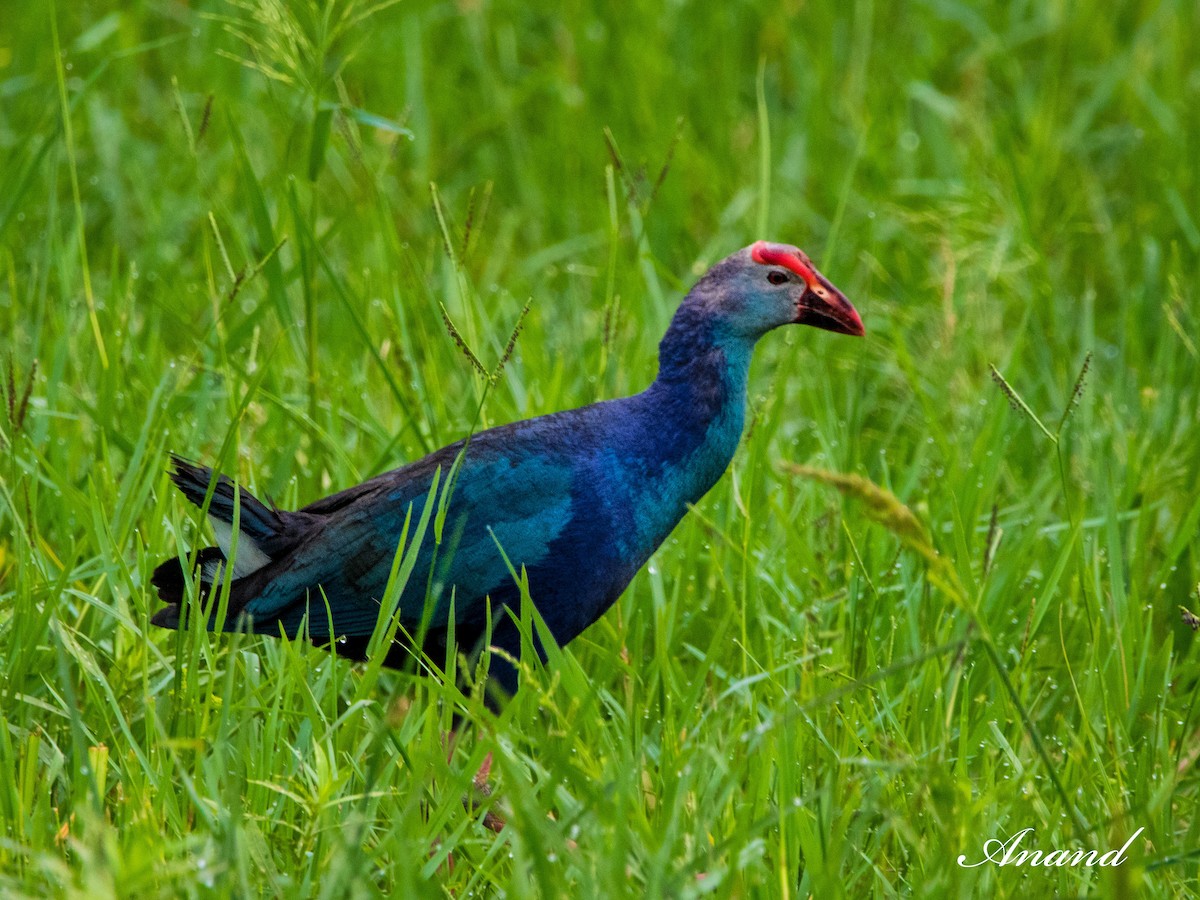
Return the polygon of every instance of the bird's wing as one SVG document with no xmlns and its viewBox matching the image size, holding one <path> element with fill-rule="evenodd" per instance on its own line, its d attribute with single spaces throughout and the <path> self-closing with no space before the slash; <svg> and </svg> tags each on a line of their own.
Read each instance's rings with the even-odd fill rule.
<svg viewBox="0 0 1200 900">
<path fill-rule="evenodd" d="M 262 580 L 242 609 L 254 618 L 255 630 L 277 632 L 280 625 L 294 635 L 307 613 L 310 636 L 327 636 L 330 617 L 336 635 L 365 635 L 373 631 L 407 516 L 410 542 L 427 503 L 435 504 L 408 581 L 398 600 L 402 624 L 419 624 L 428 601 L 434 604 L 427 623 L 434 628 L 447 625 L 452 598 L 457 622 L 482 618 L 487 596 L 513 589 L 512 572 L 541 563 L 572 517 L 572 465 L 566 459 L 481 447 L 478 452 L 468 451 L 455 478 L 446 483 L 447 465 L 437 496 L 431 494 L 432 466 L 409 467 L 376 479 L 372 489 L 339 506 L 290 553 L 256 574 Z M 444 490 L 450 491 L 447 511 L 435 549 L 436 511 Z"/>
</svg>

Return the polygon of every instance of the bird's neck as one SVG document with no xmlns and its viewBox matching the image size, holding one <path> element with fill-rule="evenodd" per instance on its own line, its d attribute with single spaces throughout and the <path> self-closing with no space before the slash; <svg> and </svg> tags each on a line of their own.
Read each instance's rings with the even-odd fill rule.
<svg viewBox="0 0 1200 900">
<path fill-rule="evenodd" d="M 659 373 L 649 392 L 676 414 L 676 425 L 708 426 L 735 414 L 736 436 L 740 436 L 749 369 L 755 341 L 744 336 L 730 333 L 701 309 L 685 303 L 677 312 L 659 347 Z"/>
<path fill-rule="evenodd" d="M 659 375 L 644 395 L 646 423 L 652 434 L 655 460 L 660 466 L 656 488 L 662 508 L 678 514 L 702 497 L 723 474 L 738 447 L 744 424 L 748 373 L 754 344 L 753 340 L 723 333 L 710 319 L 681 307 L 660 346 Z"/>
</svg>

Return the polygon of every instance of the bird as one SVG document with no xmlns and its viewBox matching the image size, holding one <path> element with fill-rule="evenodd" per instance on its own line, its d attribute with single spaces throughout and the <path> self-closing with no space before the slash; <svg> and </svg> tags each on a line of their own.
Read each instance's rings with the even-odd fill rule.
<svg viewBox="0 0 1200 900">
<path fill-rule="evenodd" d="M 489 703 L 501 702 L 519 689 L 522 584 L 555 643 L 563 647 L 603 615 L 685 515 L 718 481 L 733 459 L 744 430 L 751 353 L 760 337 L 778 327 L 796 323 L 854 337 L 866 334 L 858 311 L 797 246 L 760 240 L 713 265 L 682 299 L 659 346 L 657 378 L 642 392 L 491 428 L 294 511 L 278 509 L 206 467 L 173 455 L 170 477 L 189 502 L 206 509 L 217 544 L 159 564 L 150 581 L 165 605 L 150 622 L 177 630 L 193 615 L 206 617 L 206 628 L 305 639 L 353 660 L 366 660 L 402 535 L 414 536 L 420 517 L 444 505 L 440 545 L 431 526 L 407 550 L 416 555 L 409 577 L 387 614 L 399 620 L 392 643 L 378 649 L 386 666 L 404 669 L 421 651 L 437 662 L 448 652 L 491 653 L 485 686 Z M 228 581 L 224 616 L 218 619 L 217 587 Z M 531 645 L 544 662 L 547 650 L 536 634 Z"/>
</svg>

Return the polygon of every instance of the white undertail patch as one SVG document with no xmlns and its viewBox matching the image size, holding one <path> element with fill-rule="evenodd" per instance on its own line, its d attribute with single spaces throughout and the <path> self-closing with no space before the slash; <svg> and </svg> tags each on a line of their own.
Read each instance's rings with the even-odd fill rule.
<svg viewBox="0 0 1200 900">
<path fill-rule="evenodd" d="M 219 560 L 211 560 L 202 564 L 201 569 L 201 582 L 205 584 L 216 584 L 220 582 L 222 573 L 224 566 L 224 562 Z"/>
<path fill-rule="evenodd" d="M 234 579 L 242 578 L 267 565 L 271 560 L 244 530 L 239 530 L 233 573 Z M 232 525 L 209 515 L 216 542 L 227 560 L 232 556 L 233 532 Z"/>
</svg>

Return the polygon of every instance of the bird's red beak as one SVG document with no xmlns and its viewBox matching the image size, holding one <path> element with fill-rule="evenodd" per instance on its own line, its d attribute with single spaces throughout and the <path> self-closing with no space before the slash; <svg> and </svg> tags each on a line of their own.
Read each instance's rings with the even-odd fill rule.
<svg viewBox="0 0 1200 900">
<path fill-rule="evenodd" d="M 808 281 L 808 287 L 797 305 L 797 317 L 794 322 L 838 333 L 854 336 L 864 336 L 865 329 L 859 314 L 847 298 L 821 274 L 813 270 L 812 279 Z"/>
</svg>

